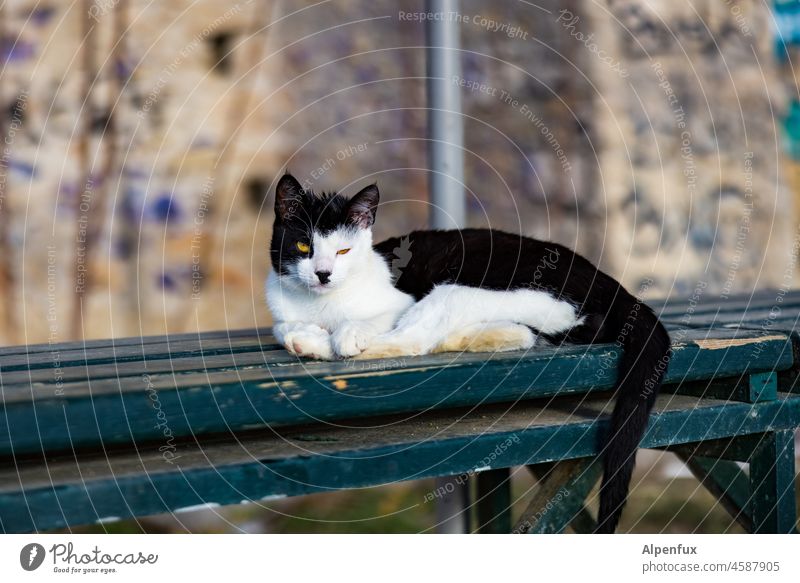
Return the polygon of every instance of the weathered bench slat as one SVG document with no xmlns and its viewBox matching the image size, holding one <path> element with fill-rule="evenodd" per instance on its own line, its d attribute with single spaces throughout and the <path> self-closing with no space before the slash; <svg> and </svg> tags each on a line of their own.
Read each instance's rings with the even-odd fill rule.
<svg viewBox="0 0 800 583">
<path fill-rule="evenodd" d="M 52 383 L 1 386 L 4 415 L 0 416 L 0 455 L 52 451 L 163 439 L 166 429 L 175 437 L 216 432 L 228 432 L 267 426 L 275 427 L 319 421 L 518 400 L 603 390 L 613 385 L 619 351 L 610 345 L 536 349 L 524 355 L 517 353 L 498 355 L 487 361 L 483 354 L 443 355 L 374 362 L 301 363 L 295 359 L 294 365 L 256 366 L 244 370 L 187 374 L 152 374 L 149 385 L 141 376 L 64 384 L 58 391 Z M 718 331 L 712 340 L 697 332 L 675 346 L 666 382 L 675 383 L 789 368 L 793 361 L 785 335 L 753 338 L 731 331 Z M 173 361 L 178 367 L 202 369 L 203 359 L 194 358 L 191 365 L 177 358 Z M 229 355 L 233 368 L 236 356 Z"/>
<path fill-rule="evenodd" d="M 191 339 L 141 345 L 136 344 L 102 348 L 65 350 L 57 353 L 16 354 L 0 357 L 0 372 L 39 369 L 53 369 L 57 363 L 61 366 L 82 366 L 120 362 L 154 360 L 218 354 L 227 354 L 241 352 L 274 350 L 278 354 L 285 354 L 281 347 L 275 344 L 263 344 L 263 340 L 274 340 L 271 336 L 264 339 L 246 337 L 238 338 Z"/>
<path fill-rule="evenodd" d="M 129 346 L 138 346 L 201 339 L 248 338 L 259 339 L 263 343 L 269 344 L 276 343 L 269 328 L 251 328 L 249 329 L 223 330 L 204 332 L 196 332 L 162 335 L 154 335 L 135 337 L 129 337 L 94 339 L 82 341 L 71 341 L 8 346 L 0 347 L 0 356 L 48 353 L 64 351 L 112 349 L 116 347 Z"/>
<path fill-rule="evenodd" d="M 139 371 L 130 376 L 98 380 L 91 385 L 91 394 L 96 397 L 106 392 L 116 393 L 141 390 L 141 376 L 146 373 L 150 375 L 153 387 L 170 389 L 213 385 L 226 381 L 238 384 L 242 381 L 272 382 L 295 381 L 308 377 L 323 379 L 356 378 L 360 376 L 384 377 L 419 371 L 420 367 L 450 371 L 453 367 L 472 366 L 489 367 L 536 360 L 557 365 L 560 360 L 570 367 L 579 358 L 617 358 L 619 352 L 610 345 L 585 345 L 587 346 L 538 347 L 526 354 L 517 352 L 494 354 L 490 360 L 485 353 L 444 354 L 370 361 L 354 361 L 324 362 L 299 359 L 281 350 L 264 352 L 256 348 L 255 354 L 262 355 L 265 366 L 256 367 L 233 378 L 227 372 L 205 374 L 204 361 L 211 356 L 219 356 L 218 367 L 236 366 L 239 359 L 253 352 L 219 352 L 215 354 L 198 356 L 181 352 L 167 353 L 153 363 L 143 362 Z M 668 375 L 668 383 L 695 377 L 701 379 L 713 376 L 733 376 L 745 371 L 763 371 L 780 370 L 791 365 L 786 336 L 780 333 L 769 335 L 751 335 L 747 331 L 725 330 L 702 331 L 688 330 L 679 333 Z M 41 381 L 32 383 L 24 373 L 0 373 L 7 403 L 12 403 L 19 394 L 23 400 L 30 398 L 32 384 L 34 398 L 47 398 L 57 381 L 53 375 L 44 375 Z M 89 392 L 85 382 L 67 383 L 58 383 L 64 397 L 79 396 Z M 189 370 L 194 366 L 197 374 L 172 375 L 172 369 L 162 360 L 168 360 Z M 86 379 L 94 379 L 94 367 L 104 367 L 108 364 L 65 367 L 86 370 Z M 601 361 L 603 377 L 607 368 L 615 369 L 615 362 Z M 168 370 L 166 374 L 159 373 L 156 367 Z M 225 356 L 231 358 L 228 365 L 224 361 Z M 7 379 L 20 379 L 18 384 Z M 703 359 L 695 358 L 702 353 Z"/>
<path fill-rule="evenodd" d="M 776 331 L 793 331 L 800 321 L 800 292 L 780 292 L 776 290 L 760 290 L 750 296 L 746 295 L 735 296 L 723 299 L 712 294 L 703 294 L 698 302 L 693 306 L 688 304 L 686 299 L 676 299 L 654 306 L 661 316 L 664 322 L 669 324 L 696 327 L 715 327 L 740 325 L 744 328 L 768 333 Z"/>
<path fill-rule="evenodd" d="M 785 330 L 793 330 L 800 322 L 800 318 L 795 311 L 784 315 L 772 311 L 772 308 L 758 309 L 744 312 L 723 312 L 692 315 L 690 319 L 664 319 L 665 323 L 675 326 L 679 325 L 684 327 L 701 328 L 721 327 L 749 329 L 754 331 L 760 330 L 765 334 Z"/>
<path fill-rule="evenodd" d="M 141 338 L 124 338 L 116 340 L 114 345 L 106 345 L 109 341 L 93 341 L 99 345 L 84 347 L 79 343 L 65 343 L 63 350 L 37 350 L 48 345 L 36 345 L 31 352 L 24 352 L 25 347 L 9 347 L 10 353 L 0 357 L 0 379 L 5 385 L 56 382 L 60 383 L 70 380 L 117 378 L 124 376 L 140 376 L 144 373 L 173 372 L 179 371 L 160 361 L 199 357 L 205 359 L 220 355 L 257 352 L 263 355 L 263 362 L 267 365 L 292 365 L 313 366 L 313 362 L 305 359 L 299 359 L 288 354 L 266 330 L 245 330 L 226 333 L 208 333 L 199 338 L 195 335 L 179 335 L 169 340 L 165 337 L 155 337 L 143 344 Z M 705 332 L 690 331 L 689 339 L 703 337 Z M 487 359 L 485 354 L 465 356 L 483 360 Z M 201 360 L 195 370 L 202 371 L 207 369 Z M 390 362 L 392 369 L 397 363 L 396 359 Z M 231 366 L 237 366 L 236 362 L 231 362 Z M 134 363 L 128 366 L 121 366 L 128 363 Z"/>
<path fill-rule="evenodd" d="M 112 349 L 116 347 L 171 343 L 186 340 L 240 338 L 260 339 L 261 344 L 276 344 L 268 327 L 232 330 L 223 330 L 120 338 L 33 344 L 0 347 L 0 357 L 11 355 L 28 355 L 66 351 L 99 350 Z M 751 296 L 737 296 L 724 300 L 709 294 L 704 295 L 699 303 L 692 308 L 693 320 L 701 315 L 710 319 L 717 315 L 739 320 L 743 311 L 750 313 L 760 309 L 766 315 L 773 306 L 777 305 L 785 311 L 791 311 L 796 315 L 800 306 L 800 292 L 791 292 L 785 295 L 783 302 L 776 302 L 777 293 L 775 290 L 762 290 Z M 666 322 L 680 322 L 680 318 L 687 312 L 688 307 L 686 299 L 678 298 L 670 301 L 654 301 L 649 303 Z"/>
<path fill-rule="evenodd" d="M 695 301 L 694 305 L 689 304 L 693 293 L 688 294 L 684 297 L 677 298 L 666 301 L 654 301 L 649 303 L 663 319 L 669 319 L 673 316 L 681 316 L 688 312 L 695 314 L 722 313 L 740 313 L 747 310 L 764 309 L 770 309 L 773 305 L 778 305 L 796 312 L 800 307 L 800 292 L 790 292 L 781 295 L 777 290 L 767 289 L 758 291 L 752 294 L 739 295 L 722 298 L 715 294 L 703 293 Z"/>
<path fill-rule="evenodd" d="M 178 442 L 174 461 L 167 463 L 156 445 L 135 451 L 101 452 L 76 457 L 65 455 L 49 458 L 47 463 L 21 460 L 0 470 L 0 527 L 7 532 L 40 530 L 128 516 L 172 511 L 203 504 L 227 504 L 345 488 L 354 488 L 433 476 L 591 456 L 597 454 L 604 423 L 597 418 L 610 411 L 612 400 L 597 398 L 560 398 L 547 404 L 527 402 L 511 407 L 492 405 L 473 411 L 430 412 L 407 420 L 389 418 L 357 428 L 294 428 L 279 432 L 254 432 L 234 440 L 205 441 L 201 448 L 194 442 Z M 751 405 L 677 395 L 660 396 L 643 447 L 659 447 L 736 435 L 795 428 L 800 422 L 800 399 L 780 395 L 777 401 Z"/>
<path fill-rule="evenodd" d="M 254 367 L 266 368 L 299 364 L 297 358 L 283 352 L 273 351 L 255 351 L 251 352 L 237 352 L 198 356 L 166 358 L 144 361 L 125 361 L 116 363 L 85 365 L 63 366 L 56 372 L 51 368 L 12 371 L 0 373 L 0 379 L 10 393 L 16 390 L 15 385 L 27 386 L 35 385 L 38 391 L 51 389 L 57 384 L 61 387 L 69 383 L 79 383 L 84 386 L 87 381 L 92 381 L 96 387 L 102 390 L 101 381 L 109 379 L 119 380 L 125 378 L 141 379 L 145 374 L 153 376 L 166 374 L 177 379 L 184 373 L 204 373 L 208 371 L 221 371 L 244 370 Z"/>
</svg>

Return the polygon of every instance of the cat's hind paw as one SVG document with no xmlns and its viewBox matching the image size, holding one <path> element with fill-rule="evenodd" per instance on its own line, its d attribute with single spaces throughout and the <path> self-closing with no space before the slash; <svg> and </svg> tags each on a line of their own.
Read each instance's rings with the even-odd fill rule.
<svg viewBox="0 0 800 583">
<path fill-rule="evenodd" d="M 372 359 L 389 358 L 405 356 L 415 356 L 423 354 L 427 352 L 422 343 L 402 341 L 388 337 L 378 336 L 371 342 L 367 348 L 356 357 L 358 359 Z"/>
<path fill-rule="evenodd" d="M 520 350 L 526 350 L 532 348 L 536 342 L 537 338 L 533 331 L 527 326 L 510 322 L 496 322 L 494 323 L 486 323 L 470 326 L 458 332 L 453 333 L 446 338 L 435 348 L 433 352 L 500 352 Z"/>
</svg>

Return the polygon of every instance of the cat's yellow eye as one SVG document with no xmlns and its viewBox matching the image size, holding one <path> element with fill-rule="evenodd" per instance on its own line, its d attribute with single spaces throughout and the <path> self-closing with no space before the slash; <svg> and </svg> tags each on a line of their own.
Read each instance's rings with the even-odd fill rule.
<svg viewBox="0 0 800 583">
<path fill-rule="evenodd" d="M 351 249 L 349 248 L 344 248 L 346 249 L 341 249 L 337 251 L 337 255 L 343 255 L 348 253 Z"/>
<path fill-rule="evenodd" d="M 297 249 L 302 253 L 306 254 L 310 252 L 310 246 L 307 244 L 300 241 L 299 240 L 296 244 Z"/>
</svg>

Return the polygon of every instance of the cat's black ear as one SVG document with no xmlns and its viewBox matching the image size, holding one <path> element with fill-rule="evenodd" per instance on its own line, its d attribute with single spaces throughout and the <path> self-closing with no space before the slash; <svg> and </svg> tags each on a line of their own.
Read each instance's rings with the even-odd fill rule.
<svg viewBox="0 0 800 583">
<path fill-rule="evenodd" d="M 369 228 L 374 224 L 380 196 L 377 184 L 366 186 L 349 201 L 347 209 L 347 218 L 349 223 L 361 228 Z"/>
<path fill-rule="evenodd" d="M 276 188 L 275 213 L 277 218 L 283 221 L 287 221 L 292 219 L 298 211 L 302 202 L 303 192 L 302 186 L 292 175 L 287 173 L 279 181 Z"/>
</svg>

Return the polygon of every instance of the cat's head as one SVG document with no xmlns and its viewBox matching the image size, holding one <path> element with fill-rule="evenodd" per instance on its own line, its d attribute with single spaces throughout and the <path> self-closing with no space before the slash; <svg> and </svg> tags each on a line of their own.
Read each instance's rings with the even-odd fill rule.
<svg viewBox="0 0 800 583">
<path fill-rule="evenodd" d="M 286 174 L 280 180 L 276 188 L 275 217 L 270 251 L 272 264 L 276 272 L 315 293 L 325 293 L 335 288 L 347 279 L 348 275 L 366 262 L 372 252 L 372 230 L 379 200 L 379 192 L 376 185 L 368 186 L 349 199 L 337 193 L 325 193 L 317 195 L 310 191 L 305 191 L 293 176 Z"/>
</svg>

